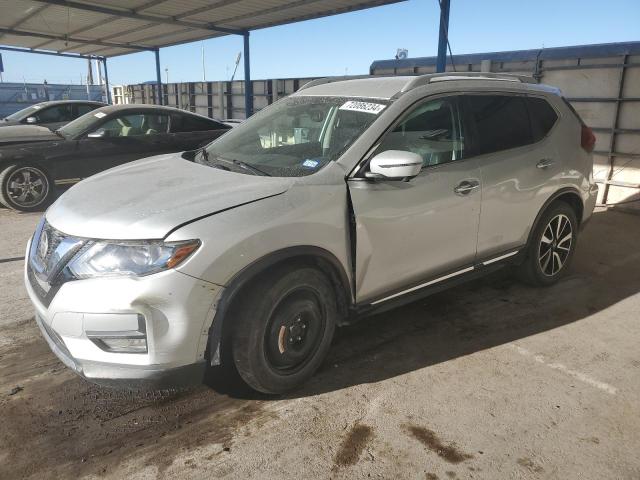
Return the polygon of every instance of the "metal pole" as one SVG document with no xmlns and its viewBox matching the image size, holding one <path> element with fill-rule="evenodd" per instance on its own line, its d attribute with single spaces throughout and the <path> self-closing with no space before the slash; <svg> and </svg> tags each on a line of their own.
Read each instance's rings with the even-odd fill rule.
<svg viewBox="0 0 640 480">
<path fill-rule="evenodd" d="M 253 113 L 253 92 L 250 73 L 250 64 L 249 33 L 248 31 L 243 34 L 244 42 L 244 87 L 245 93 L 245 118 L 249 118 Z"/>
<path fill-rule="evenodd" d="M 440 18 L 439 37 L 437 61 L 437 65 L 436 72 L 440 73 L 446 71 L 446 61 L 448 38 L 449 17 L 450 5 L 450 0 L 440 0 Z"/>
<path fill-rule="evenodd" d="M 162 83 L 160 62 L 159 49 L 155 49 L 156 74 L 157 94 L 157 104 L 162 106 L 163 102 Z"/>
<path fill-rule="evenodd" d="M 105 86 L 107 103 L 111 105 L 111 96 L 108 77 L 107 64 L 107 59 L 108 58 L 104 57 L 102 58 L 104 69 L 104 84 Z"/>
<path fill-rule="evenodd" d="M 205 65 L 205 57 L 204 46 L 204 42 L 202 42 L 201 46 L 201 50 L 202 70 L 202 82 L 206 82 Z"/>
</svg>

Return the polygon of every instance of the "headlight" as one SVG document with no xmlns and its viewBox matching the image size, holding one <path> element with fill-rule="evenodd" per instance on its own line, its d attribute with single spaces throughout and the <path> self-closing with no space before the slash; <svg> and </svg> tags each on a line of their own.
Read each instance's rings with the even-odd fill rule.
<svg viewBox="0 0 640 480">
<path fill-rule="evenodd" d="M 73 276 L 79 279 L 100 276 L 142 276 L 155 273 L 175 267 L 191 255 L 201 245 L 197 239 L 179 242 L 171 242 L 151 241 L 138 243 L 134 242 L 119 242 L 101 241 L 91 242 L 84 248 L 80 254 L 69 263 L 68 267 Z"/>
</svg>

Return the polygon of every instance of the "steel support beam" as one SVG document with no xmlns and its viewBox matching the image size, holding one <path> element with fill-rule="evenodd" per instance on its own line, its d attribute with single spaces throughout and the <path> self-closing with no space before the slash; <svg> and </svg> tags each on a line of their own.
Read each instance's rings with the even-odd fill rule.
<svg viewBox="0 0 640 480">
<path fill-rule="evenodd" d="M 610 130 L 609 146 L 608 150 L 609 166 L 608 164 L 607 180 L 608 182 L 613 179 L 614 171 L 614 154 L 616 149 L 617 137 L 615 131 L 618 127 L 620 115 L 621 103 L 620 99 L 623 98 L 625 80 L 626 66 L 629 59 L 629 54 L 624 54 L 622 61 L 622 65 L 619 72 L 617 100 L 615 104 L 615 109 L 614 116 Z M 607 204 L 610 184 L 605 184 L 602 199 L 602 203 Z"/>
<path fill-rule="evenodd" d="M 250 72 L 250 55 L 249 32 L 245 32 L 243 36 L 244 44 L 244 83 L 245 105 L 245 118 L 249 118 L 253 113 L 253 91 Z"/>
<path fill-rule="evenodd" d="M 110 87 L 108 77 L 107 62 L 107 58 L 103 56 L 102 60 L 104 69 L 104 79 L 106 95 L 107 103 L 111 105 L 111 98 Z"/>
<path fill-rule="evenodd" d="M 157 104 L 162 106 L 163 102 L 162 82 L 161 75 L 161 69 L 160 60 L 159 49 L 156 49 L 155 52 L 156 76 Z"/>
<path fill-rule="evenodd" d="M 438 50 L 436 68 L 436 73 L 441 73 L 446 71 L 446 61 L 448 41 L 449 16 L 450 8 L 450 0 L 439 0 L 440 6 L 440 18 L 439 35 Z"/>
<path fill-rule="evenodd" d="M 120 48 L 138 51 L 143 51 L 154 50 L 154 48 L 150 47 L 132 44 L 121 44 L 96 40 L 81 39 L 73 37 L 69 37 L 62 35 L 53 35 L 39 32 L 35 32 L 4 28 L 0 28 L 0 34 L 8 34 L 18 36 L 40 38 L 65 42 L 76 43 L 86 45 L 97 45 L 112 48 Z"/>
<path fill-rule="evenodd" d="M 50 51 L 40 51 L 31 49 L 21 48 L 14 47 L 0 46 L 0 50 L 13 52 L 24 53 L 29 53 L 47 55 L 65 57 L 69 58 L 86 59 L 92 59 L 96 57 L 92 55 L 74 54 L 61 53 Z"/>
<path fill-rule="evenodd" d="M 180 20 L 169 17 L 160 17 L 152 15 L 141 14 L 135 11 L 129 10 L 120 10 L 93 4 L 87 4 L 78 2 L 71 0 L 34 0 L 40 3 L 51 5 L 57 5 L 74 9 L 93 12 L 108 15 L 139 20 L 149 22 L 194 28 L 204 30 L 209 30 L 229 34 L 243 34 L 243 30 L 224 28 L 226 27 L 219 27 L 213 24 L 202 24 Z"/>
</svg>

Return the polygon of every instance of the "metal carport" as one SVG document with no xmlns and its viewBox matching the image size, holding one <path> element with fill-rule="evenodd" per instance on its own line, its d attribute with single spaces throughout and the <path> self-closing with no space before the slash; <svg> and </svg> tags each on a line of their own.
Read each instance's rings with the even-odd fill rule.
<svg viewBox="0 0 640 480">
<path fill-rule="evenodd" d="M 252 112 L 249 35 L 253 30 L 400 2 L 405 0 L 149 0 L 102 0 L 93 2 L 82 0 L 2 0 L 0 7 L 0 49 L 16 51 L 98 59 L 103 62 L 108 93 L 107 58 L 138 52 L 147 51 L 155 53 L 157 85 L 156 94 L 158 103 L 162 103 L 162 88 L 159 53 L 160 48 L 228 35 L 241 35 L 244 41 L 245 95 L 245 107 L 248 117 Z"/>
</svg>

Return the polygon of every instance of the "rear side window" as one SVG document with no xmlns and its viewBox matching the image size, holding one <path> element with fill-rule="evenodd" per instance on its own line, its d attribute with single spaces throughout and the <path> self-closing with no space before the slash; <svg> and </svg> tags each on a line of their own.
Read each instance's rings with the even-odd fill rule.
<svg viewBox="0 0 640 480">
<path fill-rule="evenodd" d="M 100 105 L 84 104 L 77 104 L 77 115 L 78 117 L 83 115 L 95 109 L 100 107 Z"/>
<path fill-rule="evenodd" d="M 558 118 L 556 111 L 551 107 L 547 101 L 541 98 L 532 97 L 528 97 L 526 101 L 530 116 L 533 141 L 536 142 L 545 137 L 554 126 Z"/>
<path fill-rule="evenodd" d="M 205 131 L 223 129 L 227 129 L 230 128 L 212 120 L 189 115 L 174 115 L 172 118 L 172 126 L 171 130 L 175 133 Z"/>
<path fill-rule="evenodd" d="M 532 138 L 529 117 L 524 98 L 520 96 L 502 95 L 468 95 L 467 100 L 467 109 L 469 118 L 475 125 L 475 132 L 474 153 L 478 155 L 510 149 L 526 145 L 532 143 Z"/>
</svg>

